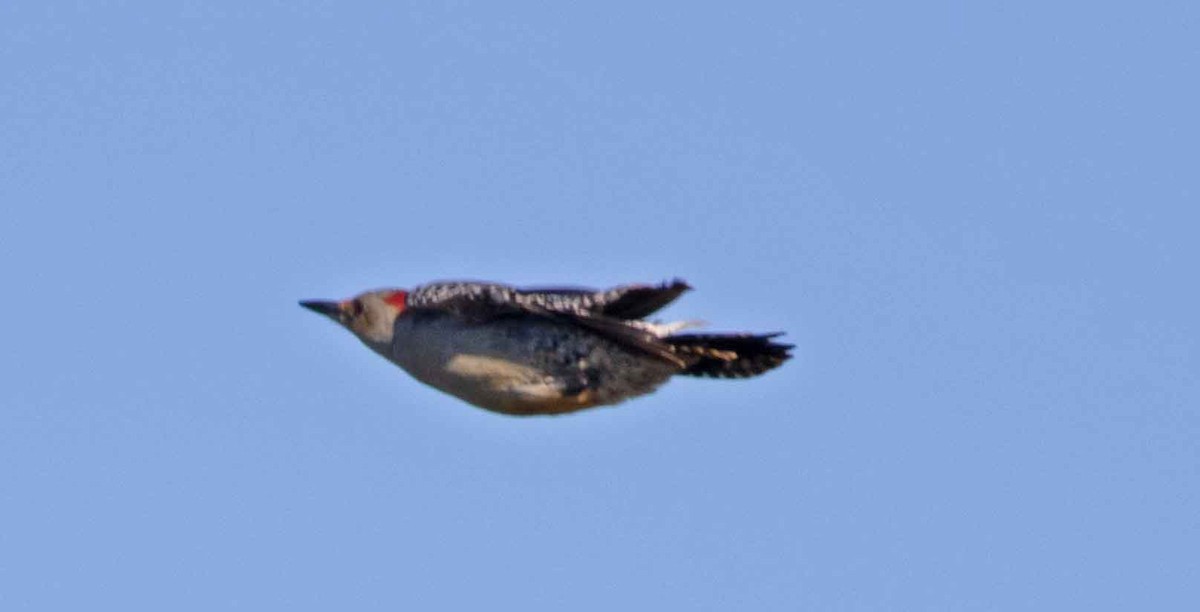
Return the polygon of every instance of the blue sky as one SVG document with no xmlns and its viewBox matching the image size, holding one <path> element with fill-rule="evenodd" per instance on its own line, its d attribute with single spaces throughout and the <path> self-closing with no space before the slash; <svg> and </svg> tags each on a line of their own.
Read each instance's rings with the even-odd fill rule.
<svg viewBox="0 0 1200 612">
<path fill-rule="evenodd" d="M 794 3 L 312 2 L 17 2 L 0 6 L 0 332 L 0 606 L 6 610 L 522 609 L 845 610 L 1193 609 L 1200 601 L 1200 415 L 1197 249 L 1198 11 L 1193 4 L 936 2 L 811 6 Z M 448 278 L 602 286 L 678 276 L 697 287 L 664 314 L 710 321 L 715 329 L 788 332 L 797 357 L 783 369 L 753 381 L 676 380 L 650 397 L 565 418 L 517 419 L 486 413 L 421 386 L 295 302 Z"/>
</svg>

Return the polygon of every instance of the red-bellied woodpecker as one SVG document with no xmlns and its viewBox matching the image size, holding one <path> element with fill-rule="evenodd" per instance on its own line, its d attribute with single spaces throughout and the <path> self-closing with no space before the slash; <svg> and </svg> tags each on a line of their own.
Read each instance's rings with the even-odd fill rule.
<svg viewBox="0 0 1200 612">
<path fill-rule="evenodd" d="M 482 408 L 512 415 L 560 414 L 618 402 L 653 391 L 673 375 L 742 378 L 761 374 L 786 362 L 791 346 L 771 340 L 780 334 L 680 334 L 690 323 L 661 323 L 644 320 L 691 288 L 680 279 L 658 285 L 625 285 L 602 291 L 583 289 L 520 289 L 496 283 L 470 282 L 436 282 L 408 290 L 390 289 L 371 291 L 343 301 L 301 301 L 300 305 L 334 319 L 372 349 L 422 382 Z"/>
</svg>

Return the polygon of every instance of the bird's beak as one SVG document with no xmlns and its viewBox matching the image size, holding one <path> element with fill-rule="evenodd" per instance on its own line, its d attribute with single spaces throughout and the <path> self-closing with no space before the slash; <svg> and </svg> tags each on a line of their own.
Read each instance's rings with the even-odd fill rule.
<svg viewBox="0 0 1200 612">
<path fill-rule="evenodd" d="M 314 312 L 325 315 L 337 320 L 341 313 L 341 308 L 338 302 L 315 300 L 299 301 L 300 305 Z"/>
</svg>

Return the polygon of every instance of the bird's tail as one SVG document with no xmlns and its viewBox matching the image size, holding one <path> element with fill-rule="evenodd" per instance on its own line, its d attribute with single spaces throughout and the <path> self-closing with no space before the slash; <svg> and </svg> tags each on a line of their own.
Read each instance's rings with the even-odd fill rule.
<svg viewBox="0 0 1200 612">
<path fill-rule="evenodd" d="M 687 365 L 680 374 L 692 376 L 722 378 L 741 378 L 757 376 L 781 365 L 792 356 L 788 353 L 792 345 L 772 342 L 772 338 L 779 337 L 781 333 L 759 335 L 751 334 L 681 334 L 669 336 L 663 339 Z"/>
</svg>

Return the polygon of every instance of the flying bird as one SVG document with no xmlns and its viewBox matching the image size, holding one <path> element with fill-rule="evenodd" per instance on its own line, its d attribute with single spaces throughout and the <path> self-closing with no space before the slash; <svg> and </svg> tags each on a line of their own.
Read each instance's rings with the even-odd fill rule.
<svg viewBox="0 0 1200 612">
<path fill-rule="evenodd" d="M 560 414 L 619 402 L 652 392 L 674 375 L 728 379 L 758 376 L 785 363 L 793 346 L 772 340 L 782 334 L 678 333 L 697 324 L 690 322 L 662 323 L 645 319 L 692 288 L 681 279 L 656 285 L 632 284 L 601 290 L 570 288 L 519 288 L 490 282 L 436 282 L 412 288 L 367 291 L 344 301 L 300 301 L 301 306 L 326 316 L 354 334 L 363 344 L 426 384 L 479 407 L 501 413 L 518 416 Z"/>
</svg>

